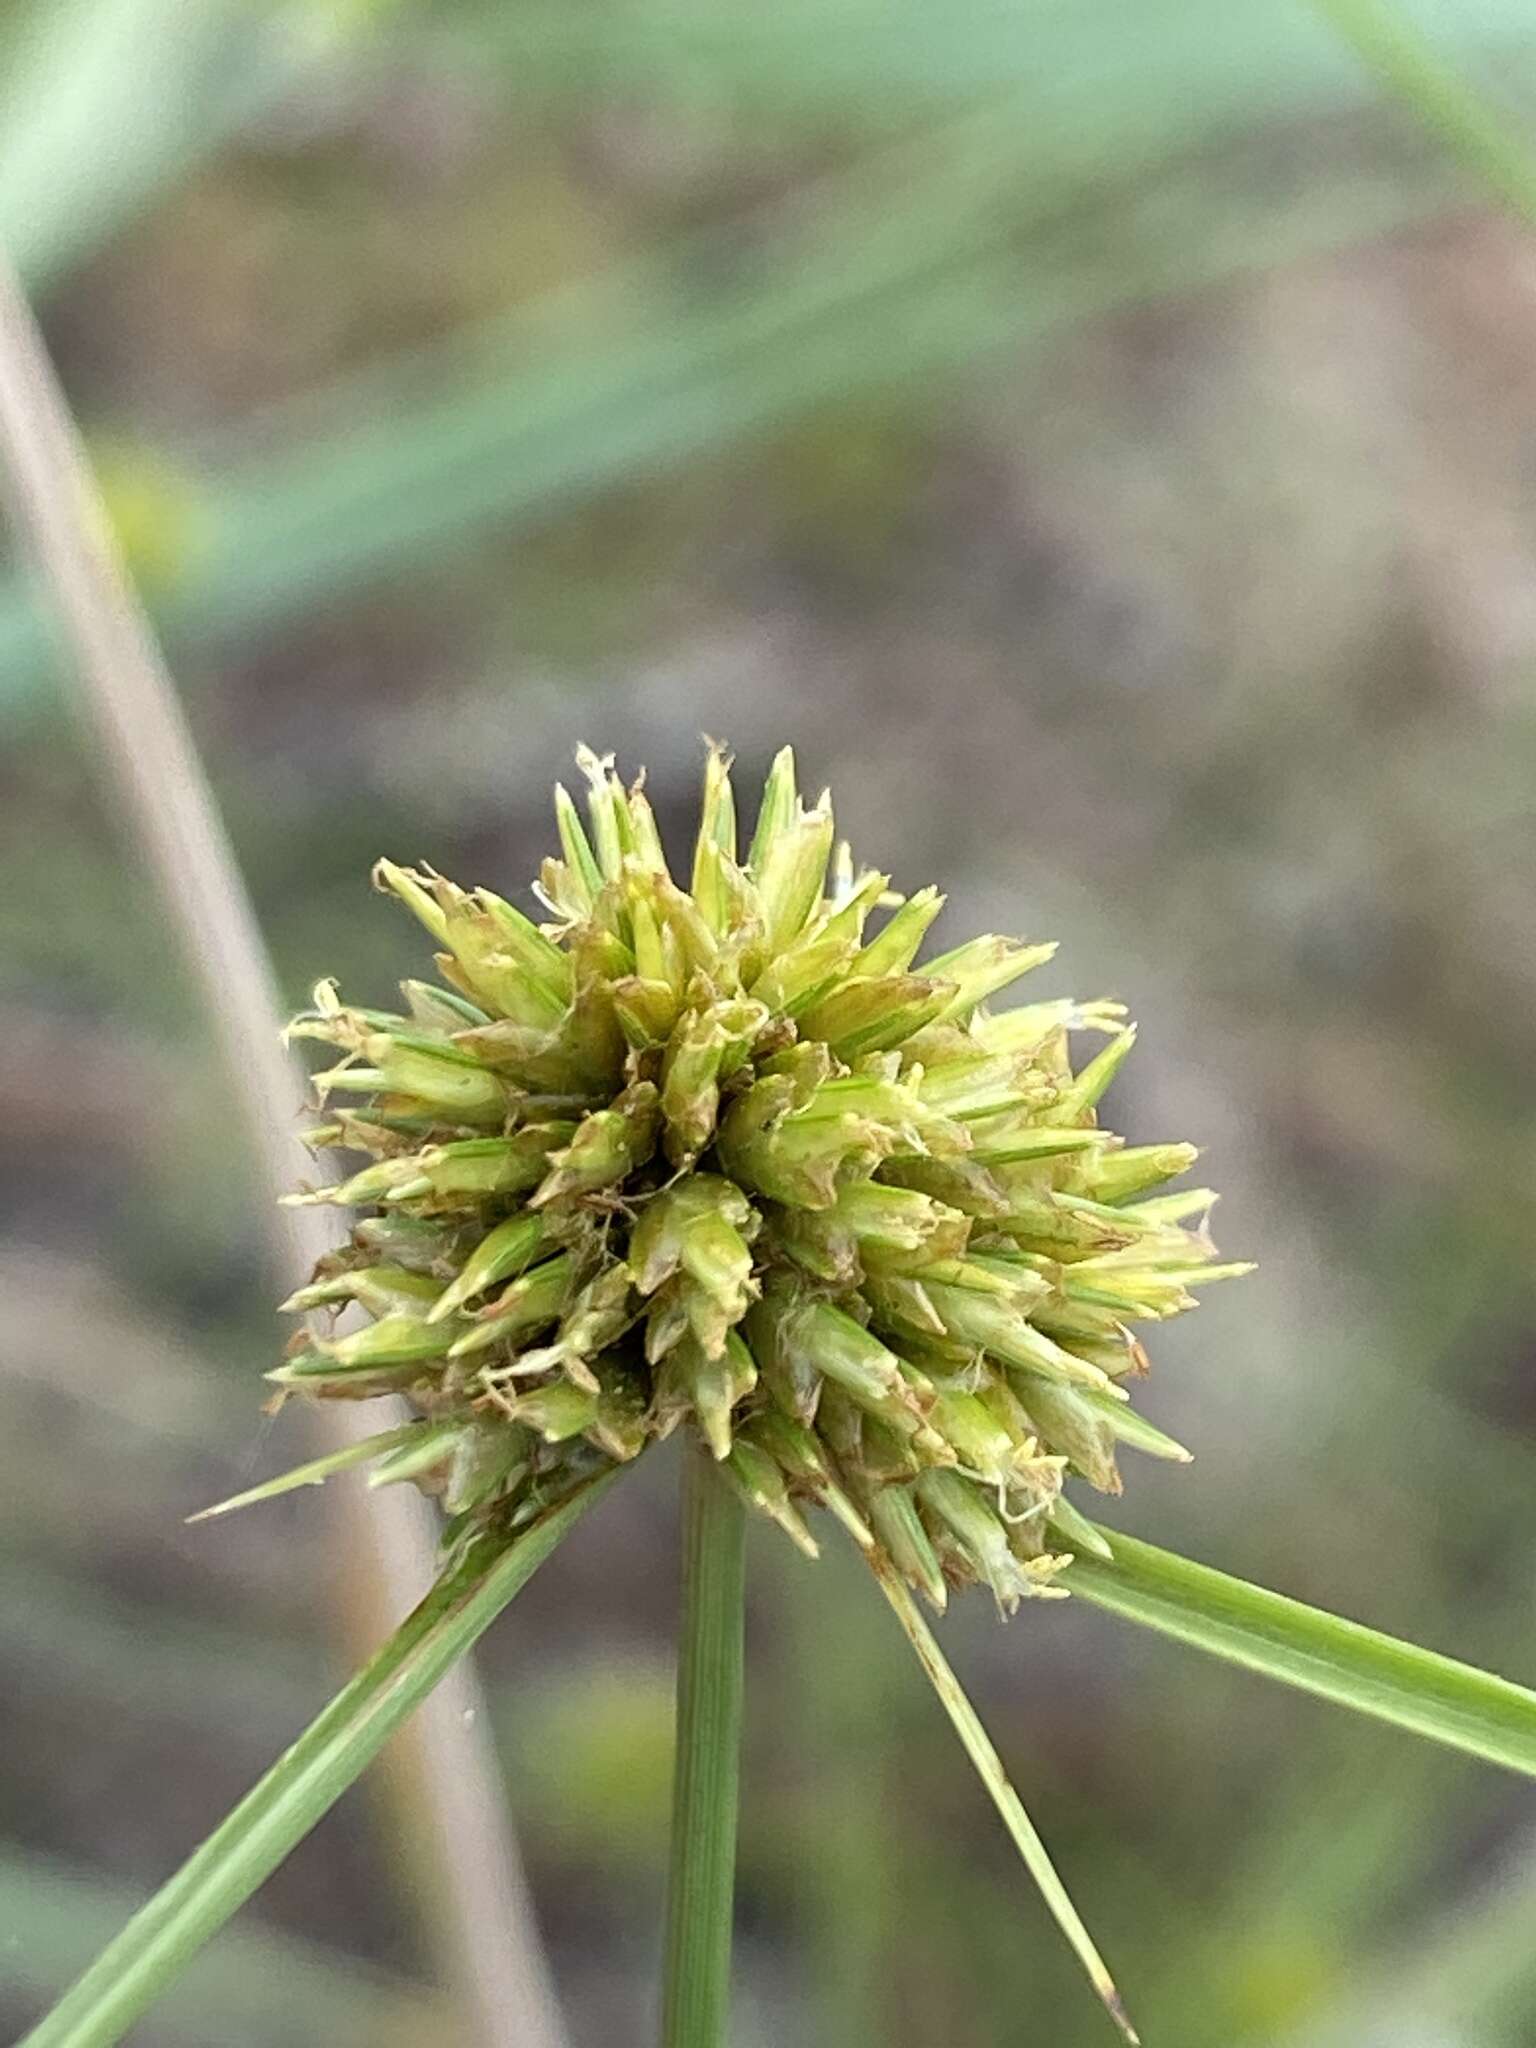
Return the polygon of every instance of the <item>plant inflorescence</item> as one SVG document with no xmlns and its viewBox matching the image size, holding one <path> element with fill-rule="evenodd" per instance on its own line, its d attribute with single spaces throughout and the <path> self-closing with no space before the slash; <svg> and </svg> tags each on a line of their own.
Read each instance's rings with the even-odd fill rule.
<svg viewBox="0 0 1536 2048">
<path fill-rule="evenodd" d="M 529 1521 L 605 1465 L 630 1461 L 680 1426 L 696 1431 L 742 1496 L 814 1555 L 805 1506 L 827 1506 L 870 1554 L 941 1608 L 949 1586 L 985 1583 L 1003 1610 L 1052 1591 L 1072 1550 L 1104 1543 L 1062 1493 L 1068 1473 L 1116 1493 L 1121 1445 L 1180 1460 L 1188 1454 L 1133 1409 L 1127 1389 L 1148 1367 L 1135 1326 L 1191 1307 L 1191 1285 L 1247 1269 L 1213 1264 L 1208 1191 L 1163 1192 L 1196 1158 L 1188 1144 L 1127 1145 L 1100 1125 L 1097 1106 L 1136 1038 L 1118 1003 L 1054 998 L 994 1011 L 993 1000 L 1055 950 L 989 934 L 918 961 L 944 899 L 931 887 L 904 896 L 836 841 L 829 798 L 803 804 L 787 748 L 769 772 L 749 848 L 740 855 L 728 758 L 711 750 L 690 875 L 673 878 L 645 791 L 584 750 L 588 823 L 562 787 L 555 792 L 561 857 L 543 863 L 540 923 L 494 893 L 381 861 L 375 879 L 412 909 L 437 942 L 441 984 L 407 981 L 401 1013 L 351 1007 L 326 983 L 291 1030 L 341 1054 L 314 1082 L 327 1115 L 310 1142 L 369 1157 L 349 1178 L 293 1197 L 367 1211 L 289 1308 L 361 1307 L 368 1320 L 331 1336 L 305 1330 L 273 1377 L 281 1391 L 344 1399 L 403 1393 L 417 1416 L 328 1462 L 374 1459 L 374 1481 L 410 1479 L 443 1499 L 451 1535 Z M 1089 1033 L 1104 1042 L 1074 1069 L 1072 1041 Z"/>
</svg>

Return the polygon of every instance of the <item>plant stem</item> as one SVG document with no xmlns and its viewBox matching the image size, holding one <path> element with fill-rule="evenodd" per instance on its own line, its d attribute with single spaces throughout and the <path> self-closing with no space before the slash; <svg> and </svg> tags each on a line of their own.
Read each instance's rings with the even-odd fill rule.
<svg viewBox="0 0 1536 2048">
<path fill-rule="evenodd" d="M 676 1746 L 661 2048 L 724 2048 L 728 2025 L 743 1672 L 744 1554 L 745 1510 L 705 1450 L 695 1446 L 688 1453 L 684 1482 L 683 1597 L 677 1688 Z"/>
<path fill-rule="evenodd" d="M 590 1483 L 511 1541 L 489 1535 L 478 1540 L 425 1598 L 371 1661 L 332 1702 L 26 2038 L 23 2048 L 111 2048 L 358 1777 L 392 1733 L 493 1620 L 616 1475 L 610 1473 Z"/>
</svg>

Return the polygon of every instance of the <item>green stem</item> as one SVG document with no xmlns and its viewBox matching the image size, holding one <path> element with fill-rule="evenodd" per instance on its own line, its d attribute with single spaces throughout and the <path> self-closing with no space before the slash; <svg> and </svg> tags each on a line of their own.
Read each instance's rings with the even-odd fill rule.
<svg viewBox="0 0 1536 2048">
<path fill-rule="evenodd" d="M 482 1536 L 433 1588 L 366 1667 L 348 1684 L 163 1888 L 143 1907 L 65 1996 L 26 2038 L 22 2048 L 111 2048 L 358 1777 L 393 1732 L 508 1603 L 615 1475 L 609 1474 L 588 1485 L 512 1540 Z"/>
<path fill-rule="evenodd" d="M 1078 1554 L 1065 1581 L 1074 1595 L 1241 1666 L 1529 1776 L 1536 1776 L 1536 1694 L 1517 1684 L 1253 1585 L 1117 1532 L 1102 1531 L 1114 1549 L 1112 1562 Z"/>
<path fill-rule="evenodd" d="M 661 2048 L 723 2048 L 728 2027 L 741 1712 L 743 1688 L 744 1508 L 704 1450 L 690 1448 L 684 1481 L 683 1602 L 678 1666 L 676 1747 Z"/>
</svg>

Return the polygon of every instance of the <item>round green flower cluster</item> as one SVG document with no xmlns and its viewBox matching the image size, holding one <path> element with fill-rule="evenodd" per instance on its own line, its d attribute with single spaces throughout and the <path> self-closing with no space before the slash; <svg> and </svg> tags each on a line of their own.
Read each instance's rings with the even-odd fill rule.
<svg viewBox="0 0 1536 2048">
<path fill-rule="evenodd" d="M 403 1393 L 418 1417 L 342 1455 L 377 1457 L 374 1480 L 408 1478 L 442 1498 L 451 1533 L 526 1522 L 612 1461 L 629 1461 L 683 1423 L 696 1431 L 744 1497 L 815 1555 L 801 1507 L 820 1503 L 939 1607 L 949 1586 L 984 1581 L 1002 1607 L 1049 1591 L 1071 1548 L 1103 1543 L 1061 1493 L 1066 1474 L 1118 1492 L 1117 1446 L 1188 1456 L 1129 1407 L 1126 1383 L 1147 1369 L 1131 1325 L 1192 1307 L 1189 1285 L 1247 1269 L 1211 1264 L 1210 1192 L 1152 1193 L 1195 1159 L 1182 1143 L 1129 1147 L 1097 1125 L 1096 1106 L 1135 1040 L 1119 1004 L 1054 999 L 993 1013 L 990 1000 L 1055 950 L 988 935 L 914 964 L 943 899 L 931 888 L 903 898 L 836 844 L 829 799 L 803 805 L 787 748 L 768 776 L 748 854 L 740 860 L 728 758 L 712 749 L 688 888 L 672 878 L 646 795 L 584 749 L 589 827 L 563 787 L 555 795 L 562 854 L 541 869 L 542 924 L 492 893 L 381 862 L 375 880 L 409 905 L 437 942 L 444 984 L 404 983 L 404 1014 L 347 1007 L 327 983 L 292 1030 L 343 1055 L 314 1081 L 329 1116 L 310 1142 L 370 1157 L 348 1180 L 292 1197 L 368 1211 L 288 1308 L 357 1304 L 371 1320 L 328 1337 L 305 1331 L 273 1378 L 281 1390 L 338 1399 Z M 1075 1073 L 1068 1041 L 1085 1031 L 1107 1042 Z"/>
</svg>

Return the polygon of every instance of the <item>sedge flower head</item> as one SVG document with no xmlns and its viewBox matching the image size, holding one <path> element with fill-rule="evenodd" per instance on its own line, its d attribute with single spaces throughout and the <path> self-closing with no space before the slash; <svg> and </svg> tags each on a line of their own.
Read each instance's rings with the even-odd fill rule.
<svg viewBox="0 0 1536 2048">
<path fill-rule="evenodd" d="M 814 1555 L 808 1507 L 826 1507 L 879 1562 L 942 1607 L 948 1587 L 985 1583 L 1002 1609 L 1053 1591 L 1073 1548 L 1100 1540 L 1062 1491 L 1069 1476 L 1117 1493 L 1122 1445 L 1172 1459 L 1188 1455 L 1132 1409 L 1128 1388 L 1148 1367 L 1137 1328 L 1193 1306 L 1192 1286 L 1245 1269 L 1214 1264 L 1207 1190 L 1165 1191 L 1196 1157 L 1187 1144 L 1126 1144 L 1099 1123 L 1099 1103 L 1136 1039 L 1120 1004 L 1057 998 L 995 1007 L 1054 948 L 989 934 L 923 959 L 924 940 L 944 901 L 931 887 L 905 896 L 837 843 L 829 798 L 803 803 L 787 748 L 767 776 L 749 847 L 740 849 L 728 757 L 711 750 L 690 871 L 672 873 L 644 790 L 583 749 L 587 820 L 562 787 L 554 797 L 561 855 L 543 863 L 535 918 L 498 895 L 384 861 L 375 873 L 436 941 L 439 980 L 405 982 L 400 1012 L 349 1006 L 327 982 L 291 1031 L 333 1048 L 336 1061 L 313 1079 L 325 1118 L 310 1142 L 366 1159 L 339 1182 L 294 1196 L 361 1210 L 353 1233 L 287 1306 L 361 1309 L 342 1329 L 303 1332 L 273 1378 L 281 1391 L 337 1400 L 403 1394 L 415 1418 L 372 1439 L 375 1480 L 409 1479 L 442 1499 L 451 1537 L 523 1524 L 610 1464 L 629 1462 L 679 1428 L 696 1433 L 747 1501 Z"/>
</svg>

